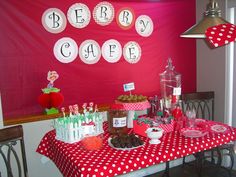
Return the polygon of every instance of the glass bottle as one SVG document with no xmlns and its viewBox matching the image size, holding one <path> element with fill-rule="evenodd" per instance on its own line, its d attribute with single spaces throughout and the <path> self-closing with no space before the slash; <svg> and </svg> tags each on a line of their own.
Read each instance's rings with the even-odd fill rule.
<svg viewBox="0 0 236 177">
<path fill-rule="evenodd" d="M 109 131 L 111 134 L 121 136 L 119 135 L 127 134 L 128 131 L 127 126 L 127 111 L 125 111 L 122 104 L 113 104 L 110 109 L 109 112 L 108 122 L 109 126 Z"/>
<path fill-rule="evenodd" d="M 177 73 L 174 69 L 174 66 L 172 65 L 172 61 L 170 57 L 167 61 L 168 65 L 167 63 L 166 69 L 164 72 L 160 74 L 160 75 L 161 95 L 164 101 L 164 109 L 169 110 L 167 111 L 171 112 L 172 105 L 178 102 L 179 98 L 181 94 L 181 74 Z"/>
</svg>

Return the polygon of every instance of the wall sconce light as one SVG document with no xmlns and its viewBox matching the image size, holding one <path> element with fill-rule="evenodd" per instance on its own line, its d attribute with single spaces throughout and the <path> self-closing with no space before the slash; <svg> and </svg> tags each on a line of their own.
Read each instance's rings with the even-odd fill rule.
<svg viewBox="0 0 236 177">
<path fill-rule="evenodd" d="M 218 3 L 214 0 L 210 0 L 204 13 L 204 15 L 203 19 L 196 24 L 180 35 L 180 37 L 191 38 L 206 38 L 205 33 L 208 28 L 214 26 L 218 25 L 223 24 L 229 23 L 221 17 L 221 11 L 219 8 Z"/>
</svg>

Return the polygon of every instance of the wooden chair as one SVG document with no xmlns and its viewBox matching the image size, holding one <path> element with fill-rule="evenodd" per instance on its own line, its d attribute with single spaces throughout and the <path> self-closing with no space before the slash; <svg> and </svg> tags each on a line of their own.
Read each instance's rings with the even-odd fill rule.
<svg viewBox="0 0 236 177">
<path fill-rule="evenodd" d="M 17 168 L 17 172 L 19 177 L 23 177 L 22 176 L 23 173 L 24 175 L 24 177 L 28 177 L 28 173 L 27 166 L 25 149 L 24 142 L 23 133 L 23 129 L 21 125 L 16 126 L 10 127 L 8 128 L 0 129 L 0 159 L 1 157 L 4 163 L 7 171 L 7 177 L 13 177 L 15 173 L 13 173 L 12 168 L 13 170 L 12 164 L 16 164 Z M 20 144 L 21 153 L 17 153 L 16 147 L 17 143 L 21 143 Z M 22 168 L 21 164 L 23 164 L 23 169 Z M 1 175 L 1 171 L 0 173 L 0 177 L 2 177 Z M 22 169 L 24 172 L 22 173 Z"/>
</svg>

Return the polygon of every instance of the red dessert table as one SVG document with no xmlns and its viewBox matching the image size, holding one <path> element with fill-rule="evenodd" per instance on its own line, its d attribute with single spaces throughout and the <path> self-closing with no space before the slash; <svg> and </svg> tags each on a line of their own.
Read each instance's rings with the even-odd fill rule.
<svg viewBox="0 0 236 177">
<path fill-rule="evenodd" d="M 144 141 L 144 145 L 136 149 L 130 150 L 117 150 L 110 147 L 108 143 L 109 134 L 107 131 L 108 125 L 105 121 L 104 126 L 105 133 L 103 135 L 103 146 L 100 150 L 90 151 L 83 148 L 81 142 L 69 144 L 55 139 L 55 130 L 48 132 L 41 141 L 36 151 L 41 154 L 51 159 L 56 165 L 65 177 L 98 177 L 103 176 L 110 177 L 127 173 L 143 168 L 180 158 L 192 154 L 213 148 L 230 142 L 236 140 L 236 128 L 226 126 L 229 130 L 224 133 L 215 133 L 211 132 L 203 137 L 197 138 L 188 138 L 183 136 L 177 131 L 164 134 L 161 139 L 161 143 L 157 145 L 151 145 L 148 138 L 142 137 L 140 138 Z"/>
</svg>

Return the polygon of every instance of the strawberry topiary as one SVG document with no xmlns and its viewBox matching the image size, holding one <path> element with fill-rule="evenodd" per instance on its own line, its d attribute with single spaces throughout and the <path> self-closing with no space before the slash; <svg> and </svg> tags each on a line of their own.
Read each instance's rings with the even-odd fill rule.
<svg viewBox="0 0 236 177">
<path fill-rule="evenodd" d="M 46 78 L 50 81 L 47 87 L 47 88 L 42 89 L 42 93 L 43 92 L 38 98 L 38 101 L 40 105 L 44 108 L 47 114 L 54 114 L 59 113 L 58 109 L 57 108 L 62 104 L 64 100 L 64 96 L 60 93 L 60 89 L 53 87 L 53 82 L 60 76 L 55 72 L 57 71 L 49 71 L 48 74 L 48 78 Z"/>
</svg>

